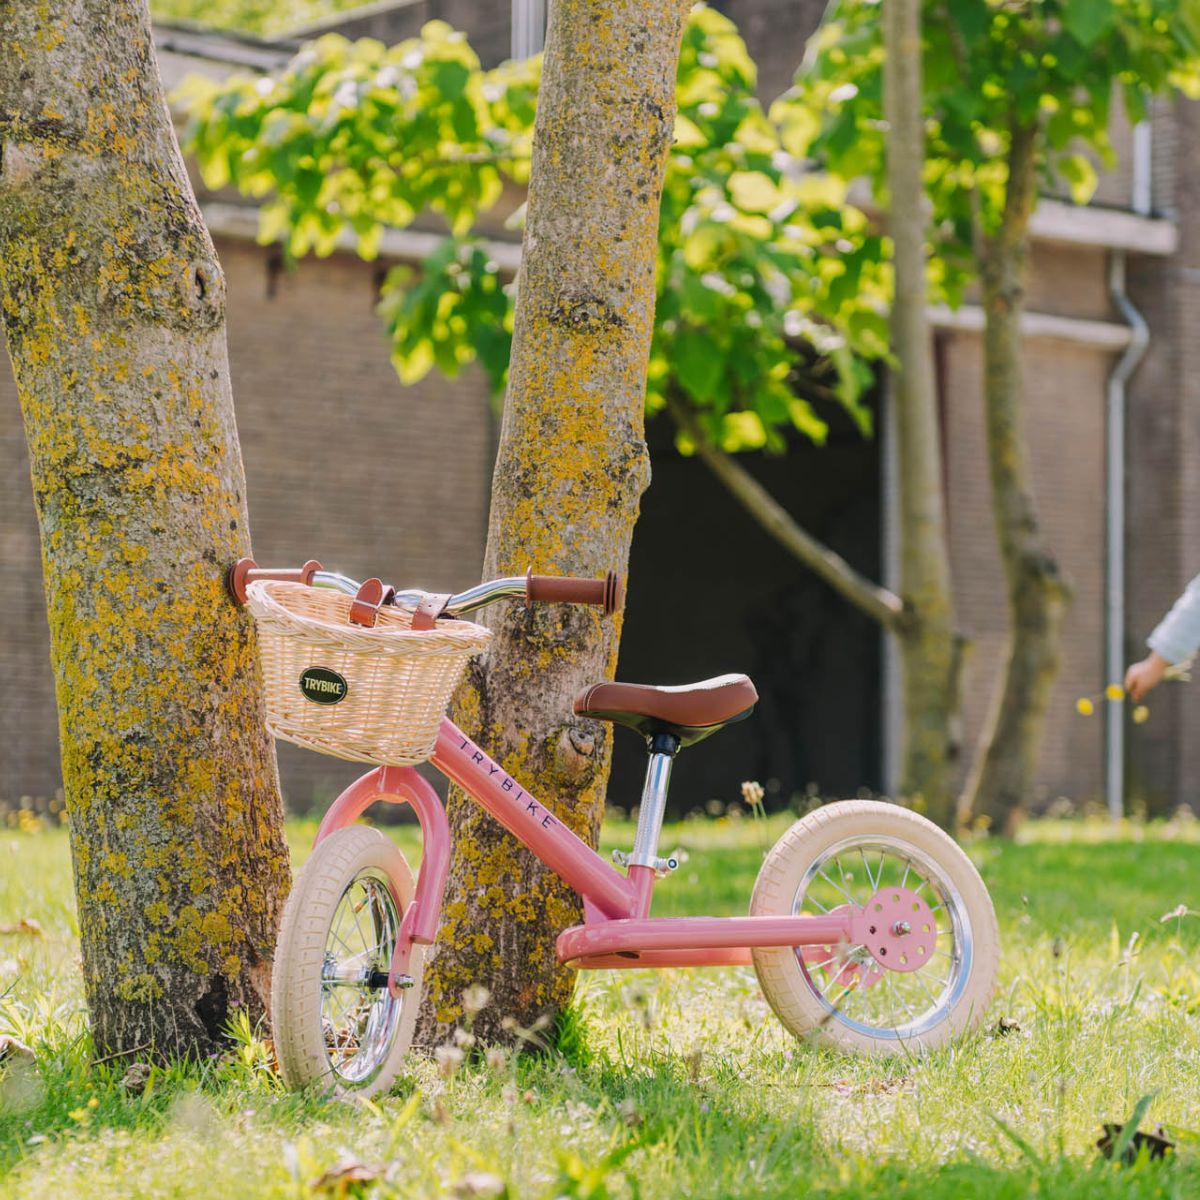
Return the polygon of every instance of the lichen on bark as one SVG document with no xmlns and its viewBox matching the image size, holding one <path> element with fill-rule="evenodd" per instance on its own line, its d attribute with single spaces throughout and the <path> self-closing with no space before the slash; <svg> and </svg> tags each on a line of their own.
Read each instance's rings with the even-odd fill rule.
<svg viewBox="0 0 1200 1200">
<path fill-rule="evenodd" d="M 625 571 L 641 493 L 650 481 L 643 421 L 645 375 L 653 324 L 659 200 L 675 115 L 675 79 L 686 3 L 681 0 L 552 0 L 537 117 L 510 375 L 493 484 L 485 576 L 521 573 L 531 563 L 537 572 L 589 576 Z M 615 671 L 620 622 L 583 608 L 514 605 L 495 619 L 496 634 L 486 664 L 472 674 L 458 701 L 457 716 L 468 732 L 558 817 L 594 846 L 598 839 L 611 748 L 609 727 L 572 716 L 571 701 L 578 689 Z M 481 982 L 492 992 L 491 1005 L 474 1019 L 476 1034 L 507 1037 L 506 1018 L 525 1028 L 560 1014 L 570 998 L 574 975 L 555 962 L 554 937 L 582 917 L 578 897 L 461 794 L 449 801 L 455 844 L 444 923 L 426 976 L 428 1001 L 420 1036 L 427 1043 L 443 1039 L 462 1013 L 462 991 Z"/>
<path fill-rule="evenodd" d="M 38 516 L 87 994 L 95 1042 L 102 1052 L 208 1053 L 221 1043 L 223 1027 L 238 1005 L 256 1016 L 265 1009 L 274 934 L 288 869 L 273 751 L 263 726 L 251 628 L 223 594 L 223 568 L 249 550 L 244 481 L 234 424 L 224 336 L 224 282 L 190 188 L 161 90 L 145 5 L 129 0 L 26 4 L 0 2 L 0 311 L 24 420 Z"/>
</svg>

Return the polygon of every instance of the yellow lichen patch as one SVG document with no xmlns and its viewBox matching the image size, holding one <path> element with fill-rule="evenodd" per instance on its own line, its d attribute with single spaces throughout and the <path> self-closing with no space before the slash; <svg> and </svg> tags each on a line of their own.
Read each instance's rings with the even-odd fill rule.
<svg viewBox="0 0 1200 1200">
<path fill-rule="evenodd" d="M 652 324 L 659 193 L 674 120 L 671 67 L 685 5 L 668 4 L 651 32 L 628 5 L 616 2 L 598 25 L 581 4 L 560 9 L 557 43 L 562 53 L 545 61 L 526 229 L 526 244 L 502 437 L 496 468 L 486 573 L 520 574 L 531 561 L 537 572 L 582 575 L 624 572 L 639 498 L 648 480 L 642 404 Z M 505 769 L 583 839 L 595 844 L 610 751 L 607 729 L 584 751 L 562 735 L 576 690 L 615 669 L 619 623 L 590 613 L 535 610 L 510 613 L 501 619 L 483 680 L 473 679 L 456 700 L 455 717 Z M 492 988 L 499 1015 L 530 1025 L 538 1013 L 560 1009 L 570 996 L 574 973 L 557 967 L 552 937 L 580 917 L 578 898 L 455 794 L 449 807 L 457 838 L 451 880 L 453 895 L 426 981 L 437 1021 L 457 1020 L 462 990 L 479 981 Z M 632 123 L 624 98 L 650 89 L 656 116 Z M 621 146 L 619 169 L 611 169 L 613 145 Z M 485 930 L 503 950 L 480 943 Z"/>
<path fill-rule="evenodd" d="M 25 423 L 42 543 L 52 653 L 89 999 L 117 996 L 128 1005 L 151 1005 L 178 991 L 188 974 L 226 973 L 230 998 L 251 999 L 255 983 L 240 978 L 269 948 L 288 872 L 269 742 L 261 727 L 261 699 L 255 691 L 249 626 L 223 595 L 222 568 L 247 550 L 240 464 L 226 434 L 232 418 L 210 410 L 228 402 L 218 306 L 196 307 L 188 265 L 213 253 L 203 229 L 181 230 L 177 221 L 188 205 L 166 198 L 183 171 L 154 171 L 150 154 L 131 162 L 133 145 L 170 145 L 170 134 L 129 124 L 130 113 L 90 80 L 86 140 L 61 154 L 43 149 L 20 218 L 0 205 L 0 302 Z M 83 189 L 55 183 L 93 152 Z"/>
</svg>

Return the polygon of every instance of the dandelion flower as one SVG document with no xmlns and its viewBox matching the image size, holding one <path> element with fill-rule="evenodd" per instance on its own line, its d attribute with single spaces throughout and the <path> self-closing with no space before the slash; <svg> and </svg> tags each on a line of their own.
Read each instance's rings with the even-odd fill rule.
<svg viewBox="0 0 1200 1200">
<path fill-rule="evenodd" d="M 1083 716 L 1091 716 L 1094 712 L 1094 704 L 1089 698 L 1079 698 L 1076 703 L 1076 709 L 1077 713 Z"/>
<path fill-rule="evenodd" d="M 1106 698 L 1112 701 L 1119 701 L 1123 700 L 1125 695 L 1124 688 L 1119 684 L 1114 683 L 1107 686 L 1105 690 L 1105 694 Z"/>
<path fill-rule="evenodd" d="M 746 781 L 741 784 L 741 791 L 742 797 L 745 803 L 753 807 L 761 803 L 765 794 L 763 786 L 759 783 L 755 781 Z"/>
</svg>

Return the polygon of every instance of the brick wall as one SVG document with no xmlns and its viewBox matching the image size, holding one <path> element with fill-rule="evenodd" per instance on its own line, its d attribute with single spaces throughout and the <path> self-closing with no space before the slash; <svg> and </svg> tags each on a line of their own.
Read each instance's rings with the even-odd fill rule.
<svg viewBox="0 0 1200 1200">
<path fill-rule="evenodd" d="M 9 683 L 0 707 L 0 808 L 18 803 L 25 795 L 45 799 L 52 797 L 60 782 L 56 713 L 48 655 L 48 635 L 40 563 L 40 548 L 23 430 L 6 352 L 0 349 L 0 660 Z"/>
<path fill-rule="evenodd" d="M 1046 338 L 1026 341 L 1025 375 L 1027 432 L 1037 502 L 1047 546 L 1057 556 L 1076 592 L 1065 626 L 1062 665 L 1052 693 L 1032 806 L 1041 807 L 1062 795 L 1081 803 L 1102 796 L 1102 727 L 1099 718 L 1083 719 L 1074 712 L 1075 698 L 1103 687 L 1104 394 L 1110 358 L 1089 348 Z M 973 643 L 965 678 L 966 744 L 970 758 L 1003 674 L 1009 633 L 1006 593 L 993 525 L 981 393 L 982 341 L 976 334 L 945 336 L 941 351 L 951 561 L 959 626 Z M 1042 287 L 1040 263 L 1031 291 Z"/>
<path fill-rule="evenodd" d="M 465 31 L 484 68 L 492 68 L 511 56 L 511 0 L 400 0 L 396 3 L 368 5 L 361 10 L 339 15 L 292 32 L 291 37 L 303 39 L 314 37 L 329 31 L 336 31 L 351 39 L 370 37 L 391 45 L 418 35 L 423 25 L 432 20 L 443 20 L 455 29 Z"/>
<path fill-rule="evenodd" d="M 479 579 L 492 455 L 492 427 L 483 380 L 473 371 L 452 382 L 434 375 L 407 390 L 398 385 L 380 323 L 373 310 L 375 267 L 344 256 L 301 264 L 294 272 L 272 268 L 272 254 L 251 244 L 223 241 L 217 246 L 227 277 L 230 358 L 256 557 L 263 563 L 293 564 L 311 557 L 359 578 L 372 574 L 436 590 L 456 590 Z M 6 669 L 15 672 L 21 702 L 0 705 L 0 801 L 53 794 L 59 783 L 56 725 L 34 514 L 19 414 L 6 357 L 0 368 L 0 637 Z M 326 798 L 355 776 L 355 766 L 290 748 L 281 748 L 284 793 L 295 808 Z"/>
</svg>

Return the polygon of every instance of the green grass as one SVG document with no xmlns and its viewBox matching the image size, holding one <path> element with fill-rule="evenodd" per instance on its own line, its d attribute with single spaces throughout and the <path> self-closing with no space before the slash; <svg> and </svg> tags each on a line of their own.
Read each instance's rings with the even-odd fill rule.
<svg viewBox="0 0 1200 1200">
<path fill-rule="evenodd" d="M 123 1067 L 89 1062 L 66 838 L 63 831 L 0 830 L 0 927 L 32 918 L 44 935 L 0 934 L 0 1027 L 36 1048 L 37 1067 L 0 1075 L 0 1195 L 6 1197 L 297 1197 L 340 1193 L 316 1183 L 336 1163 L 353 1159 L 382 1172 L 361 1194 L 411 1197 L 507 1194 L 512 1197 L 831 1197 L 1200 1197 L 1200 1092 L 1200 921 L 1189 915 L 1160 920 L 1181 905 L 1200 908 L 1200 835 L 1193 826 L 1032 825 L 1018 844 L 977 843 L 969 847 L 993 893 L 1005 941 L 1001 992 L 984 1031 L 921 1060 L 867 1061 L 814 1050 L 789 1038 L 772 1018 L 749 971 L 595 973 L 582 978 L 566 1050 L 499 1063 L 470 1062 L 446 1080 L 431 1060 L 416 1057 L 394 1094 L 377 1104 L 352 1105 L 282 1094 L 249 1032 L 222 1061 L 154 1070 L 144 1094 L 131 1096 L 120 1085 Z M 786 824 L 778 819 L 676 824 L 665 831 L 663 847 L 688 851 L 681 871 L 660 886 L 656 912 L 743 912 L 764 849 Z M 1103 1121 L 1120 1120 L 1152 1093 L 1144 1127 L 1162 1122 L 1180 1146 L 1172 1161 L 1119 1168 L 1103 1161 L 1093 1147 Z M 633 831 L 626 824 L 609 830 L 607 844 L 629 846 Z M 308 822 L 291 829 L 298 853 L 314 832 Z M 415 829 L 392 831 L 415 858 Z M 1001 1015 L 1020 1026 L 1002 1037 L 994 1029 Z"/>
</svg>

